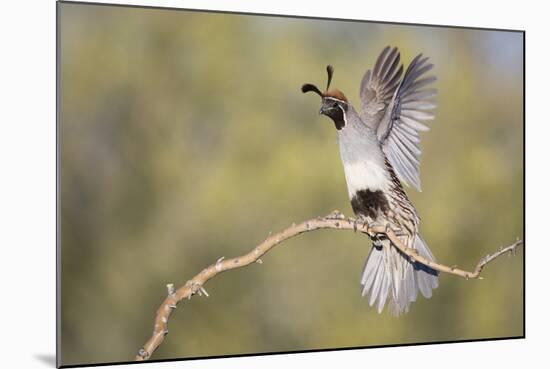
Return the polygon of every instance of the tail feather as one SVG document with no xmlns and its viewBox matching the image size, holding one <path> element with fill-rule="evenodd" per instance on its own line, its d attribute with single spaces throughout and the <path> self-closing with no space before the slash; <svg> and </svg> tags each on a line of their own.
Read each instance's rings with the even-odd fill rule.
<svg viewBox="0 0 550 369">
<path fill-rule="evenodd" d="M 431 298 L 433 288 L 438 288 L 438 280 L 436 271 L 419 263 L 411 263 L 407 256 L 403 255 L 395 247 L 390 247 L 389 240 L 383 240 L 381 246 L 373 246 L 366 261 L 361 278 L 362 295 L 367 297 L 370 306 L 376 305 L 378 312 L 382 312 L 386 302 L 389 297 L 389 306 L 393 314 L 398 315 L 408 312 L 410 304 L 416 300 L 419 290 L 425 298 Z M 420 255 L 429 260 L 435 261 L 434 257 L 420 236 L 416 236 L 414 246 Z"/>
<path fill-rule="evenodd" d="M 382 278 L 376 278 L 378 275 L 378 270 L 380 265 L 382 261 L 382 253 L 374 245 L 371 249 L 364 266 L 361 280 L 362 290 L 362 294 L 364 297 L 371 288 L 374 281 L 376 280 L 380 282 L 382 281 Z"/>
<path fill-rule="evenodd" d="M 438 288 L 438 273 L 434 270 L 422 264 L 414 262 L 414 269 L 418 282 L 419 287 L 421 292 L 425 298 L 430 298 L 432 295 L 432 289 Z M 425 243 L 420 236 L 417 236 L 415 242 L 415 247 L 419 254 L 428 260 L 435 261 L 435 259 L 433 255 Z"/>
<path fill-rule="evenodd" d="M 384 280 L 382 283 L 382 288 L 380 292 L 378 300 L 377 311 L 380 313 L 383 309 L 388 295 L 390 290 L 390 286 L 391 278 L 384 278 Z"/>
</svg>

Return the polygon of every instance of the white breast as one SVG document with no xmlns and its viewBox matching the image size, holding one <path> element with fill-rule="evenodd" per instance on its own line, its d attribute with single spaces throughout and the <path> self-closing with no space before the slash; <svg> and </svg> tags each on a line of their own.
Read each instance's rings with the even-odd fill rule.
<svg viewBox="0 0 550 369">
<path fill-rule="evenodd" d="M 383 167 L 373 161 L 366 159 L 358 161 L 350 162 L 343 161 L 343 163 L 346 181 L 347 183 L 349 198 L 351 199 L 356 192 L 360 190 L 369 189 L 372 191 L 380 190 L 387 191 L 390 181 L 387 170 Z"/>
</svg>

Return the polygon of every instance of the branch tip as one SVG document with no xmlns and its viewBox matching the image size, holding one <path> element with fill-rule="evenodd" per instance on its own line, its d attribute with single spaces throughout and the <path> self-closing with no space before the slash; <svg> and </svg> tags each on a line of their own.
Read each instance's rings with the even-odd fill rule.
<svg viewBox="0 0 550 369">
<path fill-rule="evenodd" d="M 215 268 L 218 272 L 222 270 L 222 261 L 223 261 L 225 257 L 223 256 L 218 259 L 217 260 L 215 264 Z"/>
<path fill-rule="evenodd" d="M 200 286 L 198 292 L 199 290 L 199 295 L 201 295 L 201 293 L 205 295 L 207 297 L 209 297 L 209 295 L 203 286 Z"/>
<path fill-rule="evenodd" d="M 146 360 L 148 359 L 149 355 L 149 353 L 143 348 L 142 348 L 138 351 L 138 355 L 141 359 Z"/>
</svg>

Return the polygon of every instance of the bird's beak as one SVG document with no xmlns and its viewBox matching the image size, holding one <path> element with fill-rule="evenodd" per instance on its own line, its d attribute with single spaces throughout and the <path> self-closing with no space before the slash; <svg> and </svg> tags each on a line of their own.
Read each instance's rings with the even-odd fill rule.
<svg viewBox="0 0 550 369">
<path fill-rule="evenodd" d="M 320 116 L 321 114 L 324 115 L 329 115 L 327 114 L 331 109 L 332 111 L 332 107 L 328 106 L 325 104 L 323 104 L 320 109 L 319 112 Z"/>
</svg>

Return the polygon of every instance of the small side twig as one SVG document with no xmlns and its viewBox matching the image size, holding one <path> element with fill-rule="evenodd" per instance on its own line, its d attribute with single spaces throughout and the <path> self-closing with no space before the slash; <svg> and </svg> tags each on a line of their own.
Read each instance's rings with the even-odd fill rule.
<svg viewBox="0 0 550 369">
<path fill-rule="evenodd" d="M 451 267 L 425 259 L 417 253 L 415 249 L 406 247 L 392 230 L 383 226 L 372 226 L 358 222 L 353 218 L 346 218 L 340 211 L 335 211 L 326 216 L 314 218 L 298 224 L 294 224 L 273 236 L 270 232 L 267 238 L 248 253 L 231 259 L 220 258 L 213 264 L 204 269 L 190 280 L 182 287 L 175 289 L 173 284 L 167 284 L 168 295 L 156 311 L 153 333 L 135 357 L 136 361 L 148 360 L 156 349 L 161 345 L 168 331 L 168 321 L 171 314 L 179 302 L 196 294 L 209 296 L 204 288 L 204 284 L 219 273 L 249 265 L 253 263 L 263 263 L 260 258 L 277 245 L 286 240 L 301 234 L 321 229 L 330 229 L 358 231 L 371 237 L 384 234 L 391 241 L 392 245 L 408 256 L 412 260 L 430 267 L 435 270 L 469 279 L 481 279 L 480 274 L 485 266 L 503 254 L 515 252 L 517 248 L 523 244 L 523 240 L 518 240 L 514 243 L 498 250 L 494 253 L 483 257 L 472 272 L 459 269 L 455 266 Z"/>
</svg>

